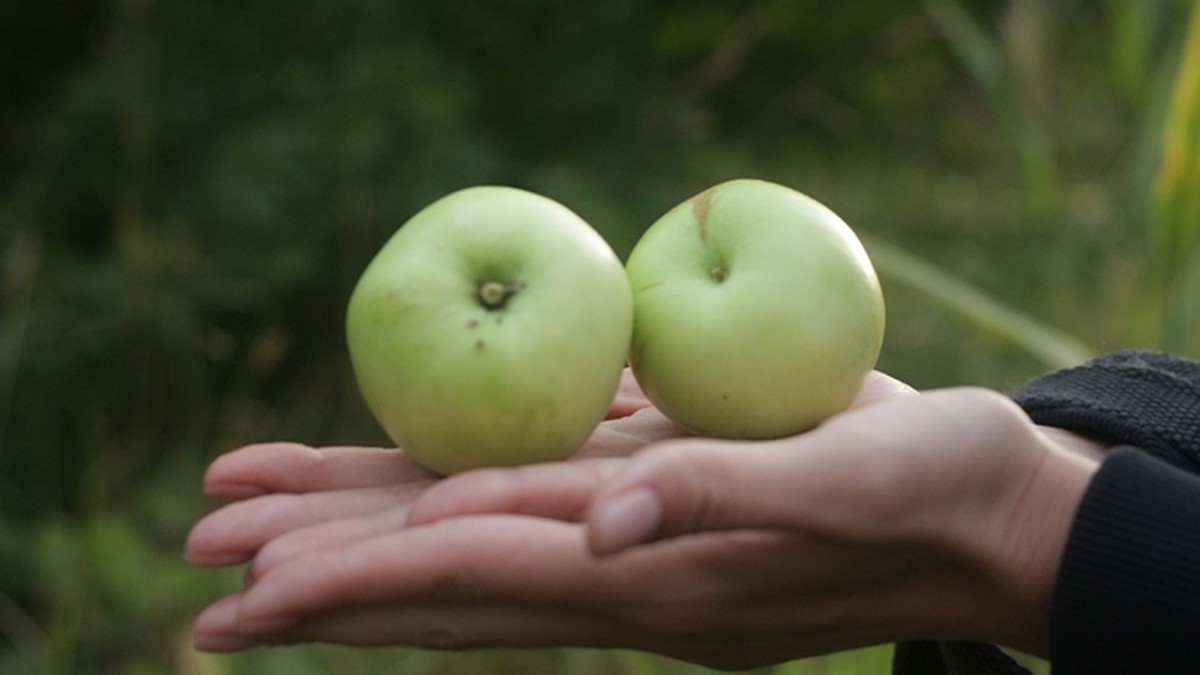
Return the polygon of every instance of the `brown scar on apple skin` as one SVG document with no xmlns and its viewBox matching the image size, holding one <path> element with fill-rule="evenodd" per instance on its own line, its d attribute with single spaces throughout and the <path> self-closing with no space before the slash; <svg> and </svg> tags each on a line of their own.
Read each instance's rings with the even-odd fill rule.
<svg viewBox="0 0 1200 675">
<path fill-rule="evenodd" d="M 466 325 L 468 329 L 476 329 L 479 325 L 479 321 L 476 319 L 470 319 Z"/>
<path fill-rule="evenodd" d="M 705 242 L 707 238 L 707 222 L 711 206 L 713 189 L 710 188 L 692 198 L 691 202 L 694 217 L 696 218 L 699 235 L 702 242 Z"/>
<path fill-rule="evenodd" d="M 483 340 L 479 339 L 480 340 L 476 340 L 475 345 L 476 350 L 482 351 L 484 348 L 485 344 Z"/>
</svg>

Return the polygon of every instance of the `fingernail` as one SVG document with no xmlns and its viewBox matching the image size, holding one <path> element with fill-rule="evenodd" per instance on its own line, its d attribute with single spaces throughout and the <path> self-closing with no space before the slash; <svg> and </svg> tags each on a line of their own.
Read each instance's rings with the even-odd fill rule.
<svg viewBox="0 0 1200 675">
<path fill-rule="evenodd" d="M 648 488 L 638 488 L 604 501 L 593 509 L 588 520 L 588 539 L 592 552 L 596 555 L 609 555 L 650 540 L 660 527 L 663 513 L 661 501 L 655 492 Z"/>
</svg>

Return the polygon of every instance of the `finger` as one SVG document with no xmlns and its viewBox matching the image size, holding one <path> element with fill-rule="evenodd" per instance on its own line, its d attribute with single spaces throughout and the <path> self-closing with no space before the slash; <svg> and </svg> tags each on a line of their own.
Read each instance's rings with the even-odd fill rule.
<svg viewBox="0 0 1200 675">
<path fill-rule="evenodd" d="M 482 469 L 451 476 L 433 485 L 416 500 L 409 515 L 409 523 L 413 525 L 426 524 L 449 517 L 483 513 L 508 513 L 534 515 L 565 520 L 578 520 L 601 482 L 613 475 L 622 459 L 652 443 L 682 436 L 683 431 L 655 409 L 644 409 L 626 417 L 604 422 L 569 462 L 539 464 L 513 468 Z"/>
<path fill-rule="evenodd" d="M 630 368 L 626 367 L 623 371 L 621 379 L 613 401 L 606 415 L 606 419 L 613 419 L 627 416 L 641 409 L 652 406 L 637 382 Z"/>
<path fill-rule="evenodd" d="M 294 493 L 378 486 L 433 479 L 434 475 L 418 466 L 400 451 L 385 448 L 333 447 L 315 448 L 293 443 L 267 443 L 248 446 L 218 457 L 209 468 L 204 479 L 204 490 L 211 495 L 235 499 L 242 499 L 273 492 L 290 492 Z"/>
<path fill-rule="evenodd" d="M 849 408 L 853 409 L 880 402 L 899 396 L 915 395 L 919 393 L 915 388 L 899 380 L 879 371 L 872 371 L 867 377 L 862 388 Z"/>
<path fill-rule="evenodd" d="M 654 408 L 643 408 L 627 416 L 608 420 L 599 425 L 583 446 L 573 457 L 574 459 L 604 457 L 625 457 L 652 443 L 673 438 L 679 438 L 689 435 Z"/>
<path fill-rule="evenodd" d="M 483 577 L 426 586 L 419 575 L 405 577 L 417 592 L 387 596 L 378 585 L 355 601 L 311 606 L 303 613 L 265 618 L 245 609 L 247 593 L 220 600 L 200 614 L 194 632 L 197 647 L 209 651 L 234 651 L 259 645 L 317 641 L 359 645 L 413 645 L 441 649 L 460 649 L 495 646 L 520 647 L 578 646 L 638 648 L 735 669 L 804 655 L 803 650 L 826 651 L 860 645 L 823 625 L 820 610 L 787 596 L 787 585 L 762 581 L 764 576 L 784 573 L 783 580 L 807 563 L 813 551 L 772 533 L 730 533 L 690 538 L 622 558 L 620 565 L 599 566 L 592 558 L 583 557 L 594 572 L 587 577 L 576 576 L 582 587 L 597 590 L 588 597 L 577 593 L 531 593 L 527 587 L 561 575 L 530 568 L 523 577 L 513 576 L 507 565 L 488 565 Z M 809 635 L 818 647 L 801 647 L 796 635 Z M 407 575 L 414 570 L 397 559 L 394 573 Z M 862 614 L 843 607 L 831 613 L 838 616 Z M 581 562 L 577 558 L 557 567 L 570 568 Z M 420 543 L 406 548 L 422 555 Z M 377 585 L 380 578 L 357 581 Z M 538 562 L 555 564 L 557 557 Z"/>
<path fill-rule="evenodd" d="M 741 631 L 733 627 L 698 633 L 681 630 L 650 630 L 631 622 L 575 610 L 493 603 L 461 604 L 410 604 L 350 608 L 306 618 L 291 626 L 273 631 L 246 631 L 236 620 L 237 598 L 227 598 L 228 609 L 214 605 L 199 618 L 193 631 L 195 648 L 205 652 L 232 652 L 261 646 L 318 642 L 357 646 L 410 646 L 441 651 L 495 648 L 542 648 L 569 647 L 639 649 L 724 670 L 742 670 L 870 644 L 863 640 L 848 640 L 820 635 L 798 638 L 795 630 Z"/>
<path fill-rule="evenodd" d="M 499 603 L 370 605 L 336 610 L 305 617 L 290 625 L 275 629 L 242 625 L 238 615 L 239 596 L 232 596 L 212 605 L 198 617 L 193 632 L 194 645 L 202 651 L 231 652 L 268 644 L 290 644 L 315 641 L 356 646 L 402 645 L 443 650 L 494 647 L 534 648 L 571 645 L 601 647 L 630 643 L 617 637 L 626 633 L 616 622 L 580 612 Z"/>
<path fill-rule="evenodd" d="M 365 515 L 337 519 L 289 531 L 270 540 L 255 554 L 251 568 L 247 572 L 248 583 L 263 576 L 279 565 L 317 551 L 334 549 L 350 545 L 408 525 L 408 504 L 385 509 Z"/>
<path fill-rule="evenodd" d="M 241 600 L 240 593 L 224 597 L 205 608 L 198 616 L 193 626 L 193 643 L 195 648 L 201 651 L 223 653 L 244 650 L 263 645 L 262 639 L 243 634 L 238 627 L 239 604 Z"/>
<path fill-rule="evenodd" d="M 288 531 L 332 520 L 367 514 L 408 504 L 421 488 L 409 484 L 395 487 L 296 494 L 271 494 L 230 504 L 210 514 L 197 523 L 190 532 L 185 547 L 185 559 L 192 564 L 204 566 L 222 566 L 239 564 L 248 560 L 267 542 Z"/>
<path fill-rule="evenodd" d="M 235 631 L 242 636 L 305 635 L 301 627 L 311 619 L 366 607 L 395 607 L 407 610 L 441 605 L 454 606 L 464 613 L 473 607 L 503 606 L 551 609 L 612 617 L 637 623 L 652 615 L 662 615 L 651 624 L 674 626 L 681 620 L 706 626 L 723 612 L 697 622 L 698 608 L 710 606 L 709 597 L 729 598 L 744 594 L 745 578 L 728 580 L 730 569 L 745 570 L 740 557 L 758 551 L 762 557 L 779 548 L 779 538 L 763 532 L 760 537 L 737 533 L 690 538 L 666 547 L 644 550 L 616 561 L 599 561 L 587 553 L 579 525 L 537 518 L 503 515 L 453 519 L 425 527 L 400 529 L 338 548 L 317 550 L 284 561 L 264 573 L 234 601 L 218 602 L 198 625 L 212 634 Z"/>
<path fill-rule="evenodd" d="M 503 469 L 482 469 L 452 476 L 433 485 L 414 500 L 408 516 L 408 523 L 413 526 L 429 524 L 447 518 L 474 514 L 499 513 L 530 515 L 569 521 L 579 521 L 596 492 L 606 479 L 616 474 L 623 460 L 612 458 L 539 464 Z"/>
<path fill-rule="evenodd" d="M 358 606 L 376 604 L 507 601 L 537 605 L 572 604 L 581 598 L 596 600 L 597 587 L 608 585 L 583 546 L 582 533 L 577 525 L 517 516 L 487 516 L 464 519 L 453 519 L 427 527 L 405 529 L 332 550 L 323 550 L 284 562 L 258 578 L 244 593 L 239 607 L 239 623 L 245 631 L 279 631 L 307 616 Z"/>
<path fill-rule="evenodd" d="M 759 503 L 752 513 L 749 501 L 764 494 L 780 469 L 769 470 L 770 459 L 778 453 L 770 453 L 766 445 L 719 441 L 711 439 L 695 439 L 659 445 L 631 461 L 626 470 L 609 485 L 600 488 L 585 517 L 588 546 L 595 555 L 609 555 L 636 545 L 686 532 L 743 527 L 765 527 L 772 524 Z"/>
<path fill-rule="evenodd" d="M 601 561 L 587 553 L 580 525 L 541 518 L 503 514 L 450 519 L 427 526 L 396 529 L 343 546 L 315 548 L 304 555 L 288 557 L 256 577 L 255 583 L 244 592 L 238 620 L 252 627 L 260 625 L 277 630 L 306 616 L 347 608 L 374 604 L 505 603 L 568 607 L 626 612 L 645 604 L 657 611 L 665 600 L 693 603 L 712 594 L 743 595 L 747 580 L 730 573 L 744 568 L 744 555 L 789 560 L 790 556 L 770 555 L 785 546 L 777 532 L 732 532 L 684 538 L 669 546 L 643 549 L 617 561 Z M 652 588 L 661 601 L 651 602 L 646 591 Z"/>
</svg>

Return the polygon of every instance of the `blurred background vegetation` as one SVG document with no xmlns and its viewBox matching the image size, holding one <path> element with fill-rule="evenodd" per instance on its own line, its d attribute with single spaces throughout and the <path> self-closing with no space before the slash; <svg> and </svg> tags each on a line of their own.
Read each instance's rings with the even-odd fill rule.
<svg viewBox="0 0 1200 675">
<path fill-rule="evenodd" d="M 807 0 L 608 0 L 591 4 L 517 0 L 257 0 L 61 0 L 5 3 L 0 11 L 3 90 L 0 100 L 0 673 L 693 673 L 702 670 L 642 654 L 573 650 L 442 655 L 402 649 L 366 650 L 306 647 L 227 657 L 198 656 L 189 648 L 188 623 L 202 605 L 238 584 L 238 574 L 191 570 L 179 560 L 185 531 L 212 504 L 199 495 L 199 476 L 211 457 L 249 441 L 286 438 L 309 443 L 385 443 L 354 390 L 342 340 L 342 316 L 350 288 L 376 249 L 413 212 L 444 193 L 479 182 L 513 184 L 558 198 L 595 224 L 623 256 L 645 226 L 677 202 L 724 178 L 758 176 L 789 184 L 825 202 L 861 232 L 882 276 L 891 322 L 880 366 L 921 388 L 973 382 L 1002 389 L 1101 351 L 1138 345 L 1200 356 L 1200 11 L 1193 0 L 889 0 L 833 4 Z M 887 646 L 763 670 L 791 674 L 886 672 Z"/>
</svg>

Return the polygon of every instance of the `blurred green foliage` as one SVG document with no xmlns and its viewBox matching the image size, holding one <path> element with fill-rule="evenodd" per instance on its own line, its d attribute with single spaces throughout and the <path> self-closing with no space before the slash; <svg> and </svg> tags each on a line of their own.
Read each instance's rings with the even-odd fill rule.
<svg viewBox="0 0 1200 675">
<path fill-rule="evenodd" d="M 1127 346 L 1162 347 L 1200 356 L 1200 212 L 1200 14 L 1193 0 L 885 0 L 837 5 L 807 0 L 719 0 L 556 3 L 516 0 L 219 1 L 67 0 L 51 3 L 7 3 L 0 11 L 4 94 L 0 99 L 0 671 L 33 673 L 512 672 L 688 673 L 700 670 L 633 653 L 560 652 L 435 655 L 409 650 L 360 651 L 313 647 L 212 659 L 187 648 L 187 626 L 198 607 L 237 583 L 236 575 L 191 571 L 178 560 L 187 527 L 211 505 L 198 496 L 200 471 L 214 455 L 252 440 L 289 438 L 311 443 L 385 443 L 354 391 L 342 344 L 342 312 L 353 282 L 377 248 L 412 212 L 451 190 L 480 182 L 518 185 L 560 199 L 594 224 L 623 255 L 644 227 L 680 200 L 727 177 L 758 176 L 790 184 L 825 202 L 861 231 L 883 275 L 891 321 L 881 367 L 921 387 L 970 382 L 1004 388 L 1097 351 Z M 886 647 L 764 670 L 780 674 L 882 672 L 888 660 Z"/>
</svg>

